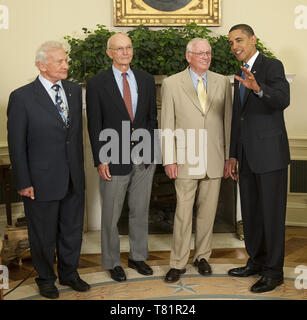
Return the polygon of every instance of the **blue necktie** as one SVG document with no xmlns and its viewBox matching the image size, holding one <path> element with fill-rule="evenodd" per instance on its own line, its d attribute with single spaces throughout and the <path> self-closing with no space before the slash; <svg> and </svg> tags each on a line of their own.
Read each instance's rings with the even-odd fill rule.
<svg viewBox="0 0 307 320">
<path fill-rule="evenodd" d="M 241 104 L 243 104 L 244 97 L 245 93 L 245 87 L 241 82 L 239 88 L 239 89 Z M 243 71 L 242 70 L 241 77 L 243 79 L 245 79 L 245 75 Z M 248 69 L 249 67 L 249 65 L 248 64 L 244 64 L 244 67 Z"/>
<path fill-rule="evenodd" d="M 68 128 L 69 124 L 68 107 L 64 103 L 60 94 L 60 87 L 58 84 L 54 84 L 51 88 L 56 92 L 55 101 L 56 101 L 55 105 L 63 120 L 66 126 L 67 126 Z"/>
</svg>

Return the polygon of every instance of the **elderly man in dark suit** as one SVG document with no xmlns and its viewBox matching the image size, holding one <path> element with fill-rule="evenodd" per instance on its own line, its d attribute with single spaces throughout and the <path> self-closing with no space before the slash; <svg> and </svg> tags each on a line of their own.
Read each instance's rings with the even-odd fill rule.
<svg viewBox="0 0 307 320">
<path fill-rule="evenodd" d="M 157 126 L 157 110 L 155 96 L 155 85 L 153 77 L 146 72 L 129 69 L 133 54 L 133 47 L 130 39 L 126 34 L 118 33 L 108 39 L 107 48 L 107 54 L 113 61 L 112 67 L 88 80 L 86 97 L 89 134 L 93 153 L 94 163 L 98 170 L 100 177 L 102 201 L 101 235 L 102 249 L 102 268 L 109 270 L 112 278 L 116 281 L 126 281 L 126 276 L 120 262 L 120 244 L 117 224 L 121 214 L 126 193 L 128 193 L 130 253 L 128 262 L 128 266 L 135 269 L 143 275 L 151 275 L 154 271 L 145 263 L 148 253 L 148 214 L 152 183 L 155 166 L 152 162 L 154 158 L 154 130 Z M 141 152 L 135 152 L 140 145 L 144 145 Z"/>
<path fill-rule="evenodd" d="M 18 192 L 23 198 L 24 206 L 28 229 L 32 261 L 38 275 L 36 280 L 41 295 L 50 298 L 57 298 L 59 294 L 55 284 L 56 276 L 53 268 L 55 249 L 57 258 L 57 269 L 60 284 L 69 286 L 78 291 L 84 291 L 89 290 L 90 286 L 80 278 L 77 271 L 81 247 L 84 212 L 84 180 L 82 126 L 82 103 L 80 86 L 66 80 L 68 68 L 68 61 L 66 53 L 60 43 L 51 41 L 43 44 L 38 50 L 36 56 L 36 64 L 41 74 L 31 83 L 20 88 L 11 93 L 7 110 L 8 120 L 8 140 L 9 152 Z"/>
<path fill-rule="evenodd" d="M 283 283 L 283 269 L 285 238 L 285 225 L 287 190 L 287 168 L 290 158 L 288 141 L 283 112 L 290 102 L 289 84 L 286 79 L 283 66 L 279 60 L 268 58 L 258 52 L 255 46 L 257 39 L 252 28 L 244 24 L 231 27 L 228 37 L 231 49 L 238 60 L 243 62 L 242 70 L 235 77 L 233 113 L 231 133 L 229 172 L 233 179 L 238 179 L 236 171 L 237 160 L 239 164 L 239 179 L 243 225 L 246 249 L 249 255 L 249 259 L 246 266 L 229 270 L 229 275 L 233 276 L 242 277 L 258 274 L 263 275 L 251 288 L 252 292 L 259 293 L 273 290 Z"/>
</svg>

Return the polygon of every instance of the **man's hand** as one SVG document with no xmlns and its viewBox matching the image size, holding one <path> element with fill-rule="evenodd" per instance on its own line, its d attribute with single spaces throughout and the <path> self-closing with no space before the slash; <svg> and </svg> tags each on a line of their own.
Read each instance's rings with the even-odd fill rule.
<svg viewBox="0 0 307 320">
<path fill-rule="evenodd" d="M 112 179 L 110 174 L 109 167 L 107 163 L 102 164 L 98 165 L 97 169 L 99 174 L 103 180 L 111 181 Z"/>
<path fill-rule="evenodd" d="M 18 189 L 18 194 L 21 196 L 28 197 L 32 199 L 33 201 L 35 198 L 34 193 L 34 189 L 32 186 L 27 188 L 19 190 Z"/>
<path fill-rule="evenodd" d="M 242 67 L 241 68 L 245 75 L 245 79 L 242 78 L 236 75 L 235 74 L 235 79 L 237 80 L 247 88 L 252 90 L 258 93 L 259 92 L 261 91 L 261 87 L 258 84 L 252 72 L 247 69 L 248 68 Z"/>
<path fill-rule="evenodd" d="M 171 179 L 176 179 L 178 174 L 178 168 L 177 164 L 169 164 L 171 165 L 166 165 L 164 169 L 165 169 L 165 172 L 167 176 Z"/>
<path fill-rule="evenodd" d="M 238 181 L 237 163 L 237 159 L 233 158 L 230 158 L 228 161 L 228 172 L 232 179 L 236 181 Z"/>
<path fill-rule="evenodd" d="M 225 179 L 230 177 L 229 166 L 229 160 L 225 160 L 224 169 L 224 174 L 223 176 Z"/>
</svg>

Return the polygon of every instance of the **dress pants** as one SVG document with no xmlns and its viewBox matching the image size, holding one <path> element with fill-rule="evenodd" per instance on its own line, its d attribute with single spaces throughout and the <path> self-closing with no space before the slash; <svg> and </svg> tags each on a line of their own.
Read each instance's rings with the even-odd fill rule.
<svg viewBox="0 0 307 320">
<path fill-rule="evenodd" d="M 71 185 L 64 199 L 55 201 L 42 201 L 32 200 L 26 197 L 23 198 L 25 212 L 28 228 L 30 247 L 33 264 L 38 274 L 38 278 L 35 279 L 37 284 L 54 283 L 56 279 L 54 268 L 54 257 L 56 248 L 57 262 L 57 268 L 59 279 L 64 281 L 74 279 L 78 277 L 77 267 L 78 268 L 82 239 L 84 215 L 84 193 L 75 194 Z"/>
<path fill-rule="evenodd" d="M 207 261 L 211 255 L 212 247 L 212 238 L 213 228 L 220 189 L 221 178 L 213 179 L 206 178 L 201 180 L 193 179 L 177 179 L 175 181 L 176 194 L 177 198 L 176 210 L 174 220 L 174 225 L 172 246 L 170 260 L 170 268 L 183 269 L 186 265 L 189 258 L 191 243 L 192 229 L 193 207 L 196 195 L 196 204 L 197 208 L 196 217 L 195 246 L 195 251 L 193 260 L 205 258 Z"/>
<path fill-rule="evenodd" d="M 126 194 L 128 191 L 129 221 L 129 235 L 130 251 L 129 258 L 136 261 L 143 261 L 147 259 L 148 253 L 148 215 L 151 193 L 153 177 L 156 165 L 152 164 L 145 168 L 144 164 L 139 165 L 133 165 L 132 171 L 128 175 L 120 176 L 112 176 L 112 181 L 107 181 L 100 178 L 100 186 L 102 198 L 101 233 L 102 259 L 102 268 L 109 270 L 121 265 L 120 258 L 120 242 L 117 224 L 120 218 Z"/>
<path fill-rule="evenodd" d="M 264 274 L 269 277 L 276 278 L 283 276 L 283 270 L 285 243 L 285 223 L 286 211 L 287 189 L 287 168 L 270 172 L 259 174 L 252 172 L 243 151 L 242 162 L 240 168 L 239 180 L 241 204 L 243 225 L 246 249 L 249 256 L 248 265 L 254 267 L 262 269 Z"/>
</svg>

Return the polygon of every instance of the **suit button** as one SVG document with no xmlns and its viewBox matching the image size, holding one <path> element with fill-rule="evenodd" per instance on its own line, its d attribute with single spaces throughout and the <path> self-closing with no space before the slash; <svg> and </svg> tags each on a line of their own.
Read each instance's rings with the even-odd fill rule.
<svg viewBox="0 0 307 320">
<path fill-rule="evenodd" d="M 132 128 L 130 129 L 133 131 L 136 129 Z"/>
<path fill-rule="evenodd" d="M 70 142 L 71 141 L 66 141 L 66 144 L 69 144 Z"/>
<path fill-rule="evenodd" d="M 244 121 L 244 117 L 241 117 L 240 120 L 243 121 Z"/>
<path fill-rule="evenodd" d="M 131 145 L 134 146 L 134 142 L 132 142 Z"/>
</svg>

